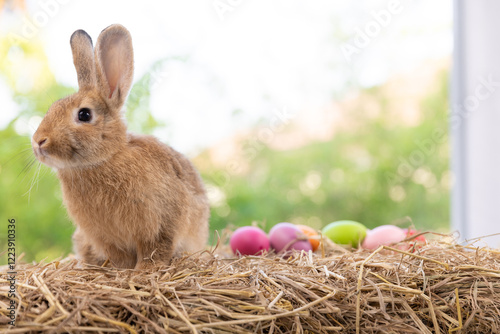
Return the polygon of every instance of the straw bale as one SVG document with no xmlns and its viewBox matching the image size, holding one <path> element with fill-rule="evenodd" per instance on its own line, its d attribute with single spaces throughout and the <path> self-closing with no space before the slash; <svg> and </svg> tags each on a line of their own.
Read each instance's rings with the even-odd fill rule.
<svg viewBox="0 0 500 334">
<path fill-rule="evenodd" d="M 233 257 L 223 246 L 214 251 L 177 258 L 168 266 L 159 267 L 150 271 L 123 270 L 107 267 L 81 266 L 71 257 L 47 263 L 21 264 L 17 265 L 17 317 L 15 326 L 9 326 L 6 309 L 9 303 L 6 267 L 0 269 L 0 328 L 7 333 L 119 333 L 385 333 L 483 333 L 500 332 L 500 251 L 442 241 L 435 241 L 416 249 L 405 251 L 395 247 L 382 247 L 375 251 L 361 250 L 346 250 L 325 242 L 317 253 L 296 253 L 286 259 L 273 253 L 263 256 Z"/>
</svg>

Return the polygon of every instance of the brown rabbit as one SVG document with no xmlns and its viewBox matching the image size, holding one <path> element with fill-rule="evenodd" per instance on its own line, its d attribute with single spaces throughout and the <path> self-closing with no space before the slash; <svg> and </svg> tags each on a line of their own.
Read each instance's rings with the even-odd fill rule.
<svg viewBox="0 0 500 334">
<path fill-rule="evenodd" d="M 101 31 L 94 51 L 89 34 L 82 30 L 75 31 L 70 40 L 79 86 L 79 92 L 53 103 L 32 138 L 32 147 L 38 160 L 55 169 L 62 186 L 64 202 L 77 227 L 73 237 L 75 252 L 86 263 L 100 265 L 108 259 L 114 266 L 122 268 L 150 268 L 156 263 L 168 262 L 172 256 L 185 251 L 193 252 L 204 248 L 208 235 L 209 206 L 204 186 L 198 173 L 188 159 L 170 147 L 149 136 L 128 133 L 121 111 L 132 83 L 133 73 L 133 48 L 130 34 L 123 26 L 115 24 Z"/>
</svg>

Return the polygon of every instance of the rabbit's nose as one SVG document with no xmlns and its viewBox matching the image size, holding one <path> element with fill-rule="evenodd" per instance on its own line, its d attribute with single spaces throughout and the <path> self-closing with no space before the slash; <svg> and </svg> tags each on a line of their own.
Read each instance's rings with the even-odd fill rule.
<svg viewBox="0 0 500 334">
<path fill-rule="evenodd" d="M 38 143 L 39 148 L 43 148 L 41 147 L 47 142 L 47 138 L 43 138 L 39 140 Z"/>
</svg>

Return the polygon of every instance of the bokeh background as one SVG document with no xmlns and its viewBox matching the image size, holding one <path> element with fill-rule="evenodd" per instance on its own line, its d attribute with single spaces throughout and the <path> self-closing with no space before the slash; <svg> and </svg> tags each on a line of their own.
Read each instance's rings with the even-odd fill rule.
<svg viewBox="0 0 500 334">
<path fill-rule="evenodd" d="M 35 161 L 30 148 L 30 137 L 52 102 L 77 90 L 76 75 L 72 62 L 69 38 L 74 30 L 84 29 L 96 40 L 100 30 L 113 23 L 121 23 L 131 31 L 135 50 L 135 77 L 125 113 L 131 131 L 153 134 L 190 157 L 199 169 L 206 183 L 212 207 L 211 231 L 255 223 L 267 230 L 274 224 L 284 221 L 306 224 L 318 229 L 335 220 L 350 219 L 359 221 L 369 227 L 391 223 L 407 226 L 412 224 L 420 230 L 449 231 L 451 174 L 449 164 L 448 114 L 449 104 L 449 76 L 452 48 L 452 1 L 261 1 L 229 0 L 201 1 L 134 1 L 2 0 L 0 4 L 0 221 L 4 223 L 0 235 L 7 235 L 7 219 L 15 217 L 17 254 L 25 253 L 25 261 L 51 259 L 71 253 L 71 238 L 74 228 L 63 207 L 58 181 L 53 171 Z M 1 237 L 0 249 L 5 249 L 6 237 Z"/>
</svg>

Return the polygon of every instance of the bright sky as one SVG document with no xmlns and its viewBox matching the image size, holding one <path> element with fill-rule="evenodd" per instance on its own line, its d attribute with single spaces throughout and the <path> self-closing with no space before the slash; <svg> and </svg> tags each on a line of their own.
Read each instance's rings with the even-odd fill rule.
<svg viewBox="0 0 500 334">
<path fill-rule="evenodd" d="M 249 0 L 169 1 L 111 1 L 39 0 L 28 1 L 29 17 L 25 18 L 10 13 L 0 16 L 0 33 L 12 32 L 20 33 L 28 20 L 44 17 L 48 18 L 36 34 L 44 42 L 49 60 L 57 79 L 67 85 L 76 86 L 76 75 L 72 62 L 69 39 L 73 31 L 84 28 L 96 40 L 100 30 L 113 23 L 122 23 L 132 34 L 135 51 L 136 78 L 141 77 L 156 60 L 172 56 L 189 56 L 188 62 L 168 62 L 157 76 L 159 80 L 152 94 L 152 107 L 155 116 L 170 125 L 156 135 L 181 151 L 194 153 L 254 124 L 259 119 L 272 117 L 274 110 L 285 108 L 295 114 L 306 113 L 312 117 L 353 85 L 366 87 L 381 83 L 394 73 L 409 71 L 425 60 L 450 56 L 452 49 L 452 1 L 419 0 L 383 1 L 316 0 L 312 1 L 282 0 L 278 1 Z M 5 85 L 0 81 L 0 98 L 4 111 L 0 116 L 0 126 L 4 126 L 15 114 L 15 106 Z M 348 62 L 345 56 L 348 42 L 356 51 Z M 233 117 L 235 110 L 241 111 Z"/>
</svg>

